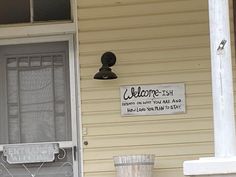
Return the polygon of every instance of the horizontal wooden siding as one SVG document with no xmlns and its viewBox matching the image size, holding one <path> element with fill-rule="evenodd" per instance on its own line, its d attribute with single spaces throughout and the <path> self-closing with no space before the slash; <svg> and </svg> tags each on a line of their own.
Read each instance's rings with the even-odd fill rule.
<svg viewBox="0 0 236 177">
<path fill-rule="evenodd" d="M 84 145 L 84 177 L 116 177 L 112 157 L 118 155 L 151 153 L 156 155 L 156 160 L 154 172 L 154 177 L 183 177 L 182 166 L 183 161 L 206 156 L 212 156 L 213 148 L 211 81 L 208 18 L 208 7 L 207 0 L 98 0 L 78 0 L 80 58 L 82 112 L 83 140 L 88 142 L 88 145 Z M 177 83 L 175 82 L 186 83 L 186 114 L 152 116 L 120 117 L 120 97 L 119 88 L 123 85 L 146 84 Z M 102 81 L 94 80 L 93 76 L 101 66 L 100 57 L 105 51 L 113 51 L 117 57 L 117 63 L 112 69 L 118 76 L 118 80 Z"/>
</svg>

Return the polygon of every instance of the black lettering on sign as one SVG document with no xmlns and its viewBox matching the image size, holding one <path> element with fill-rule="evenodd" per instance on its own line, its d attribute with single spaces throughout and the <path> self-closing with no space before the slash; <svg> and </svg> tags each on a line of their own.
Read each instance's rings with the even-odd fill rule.
<svg viewBox="0 0 236 177">
<path fill-rule="evenodd" d="M 152 107 L 147 107 L 147 110 L 149 111 L 153 111 L 156 110 Z"/>
<path fill-rule="evenodd" d="M 162 103 L 166 104 L 170 103 L 170 100 L 163 100 Z"/>
<path fill-rule="evenodd" d="M 164 110 L 164 106 L 157 106 L 156 105 L 155 110 L 159 111 L 160 110 Z"/>
<path fill-rule="evenodd" d="M 172 103 L 180 103 L 181 101 L 181 99 L 174 99 L 173 98 Z"/>
<path fill-rule="evenodd" d="M 141 112 L 146 111 L 146 108 L 137 108 L 137 112 Z"/>
<path fill-rule="evenodd" d="M 155 98 L 159 96 L 161 93 L 162 95 L 162 91 L 161 91 L 158 89 L 152 89 L 144 90 L 139 86 L 136 91 L 134 87 L 131 87 L 129 92 L 128 93 L 128 89 L 126 89 L 123 95 L 123 99 L 126 100 L 132 99 L 133 98 L 144 97 L 148 97 Z"/>
</svg>

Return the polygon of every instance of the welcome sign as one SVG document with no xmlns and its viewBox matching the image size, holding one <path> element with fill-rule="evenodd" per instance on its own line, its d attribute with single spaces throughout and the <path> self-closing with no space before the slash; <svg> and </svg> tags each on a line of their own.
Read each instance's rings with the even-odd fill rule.
<svg viewBox="0 0 236 177">
<path fill-rule="evenodd" d="M 13 164 L 30 163 L 48 162 L 52 162 L 55 158 L 55 154 L 59 153 L 59 147 L 58 143 L 47 143 L 43 144 L 23 144 L 7 145 L 3 147 L 3 153 L 5 157 L 6 155 L 6 159 L 9 164 Z"/>
<path fill-rule="evenodd" d="M 148 85 L 123 86 L 120 88 L 121 100 L 121 116 L 146 115 L 159 115 L 168 114 L 185 113 L 185 85 L 182 83 L 176 83 L 174 84 L 170 84 Z"/>
</svg>

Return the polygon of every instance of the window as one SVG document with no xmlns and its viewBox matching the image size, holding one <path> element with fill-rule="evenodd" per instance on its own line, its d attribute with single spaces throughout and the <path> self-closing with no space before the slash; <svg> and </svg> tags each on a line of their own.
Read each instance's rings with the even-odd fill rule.
<svg viewBox="0 0 236 177">
<path fill-rule="evenodd" d="M 70 20 L 71 16 L 70 9 L 70 1 L 66 0 L 35 0 L 34 3 L 34 21 L 40 21 L 59 20 Z"/>
<path fill-rule="evenodd" d="M 0 0 L 0 24 L 7 24 L 37 22 L 54 21 L 67 20 L 71 20 L 71 7 L 70 0 L 6 0 Z"/>
<path fill-rule="evenodd" d="M 0 24 L 6 24 L 19 23 L 30 22 L 30 1 L 28 0 L 0 0 Z"/>
</svg>

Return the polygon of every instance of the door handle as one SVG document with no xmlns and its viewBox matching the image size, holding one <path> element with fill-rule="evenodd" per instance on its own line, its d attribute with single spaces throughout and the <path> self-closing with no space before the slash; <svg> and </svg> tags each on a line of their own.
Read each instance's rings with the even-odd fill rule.
<svg viewBox="0 0 236 177">
<path fill-rule="evenodd" d="M 73 146 L 73 151 L 74 161 L 78 160 L 77 159 L 77 146 Z"/>
</svg>

